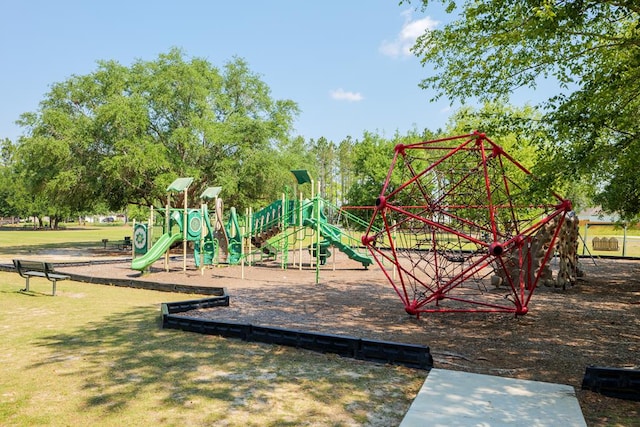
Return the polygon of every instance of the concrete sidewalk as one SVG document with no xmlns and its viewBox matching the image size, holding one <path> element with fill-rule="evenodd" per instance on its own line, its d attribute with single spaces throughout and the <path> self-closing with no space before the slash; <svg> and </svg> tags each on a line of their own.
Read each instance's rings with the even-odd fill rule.
<svg viewBox="0 0 640 427">
<path fill-rule="evenodd" d="M 399 427 L 474 426 L 489 427 L 503 426 L 550 427 L 587 427 L 572 386 L 565 385 L 500 377 L 437 369 L 432 369 Z"/>
</svg>

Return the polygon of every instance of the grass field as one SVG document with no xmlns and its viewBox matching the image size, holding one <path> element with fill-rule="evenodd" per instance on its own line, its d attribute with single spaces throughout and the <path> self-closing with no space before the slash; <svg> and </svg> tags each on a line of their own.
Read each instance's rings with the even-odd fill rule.
<svg viewBox="0 0 640 427">
<path fill-rule="evenodd" d="M 103 246 L 102 239 L 107 239 L 111 242 L 122 242 L 125 236 L 130 236 L 132 232 L 132 226 L 118 225 L 120 226 L 96 226 L 78 227 L 62 230 L 39 230 L 6 228 L 0 229 L 0 256 L 10 257 L 23 255 L 32 251 L 66 248 L 98 248 Z"/>
<path fill-rule="evenodd" d="M 44 425 L 49 426 L 89 425 L 108 426 L 134 425 L 311 426 L 393 426 L 399 423 L 424 380 L 427 372 L 399 367 L 385 366 L 285 347 L 247 342 L 159 328 L 160 302 L 191 299 L 195 296 L 88 284 L 66 281 L 59 284 L 57 297 L 50 297 L 50 282 L 32 278 L 31 293 L 19 292 L 25 281 L 16 274 L 0 272 L 0 379 L 0 426 Z M 0 230 L 0 257 L 6 260 L 26 252 L 68 247 L 97 247 L 104 238 L 117 242 L 130 233 L 130 226 L 73 228 L 61 231 Z M 588 236 L 622 236 L 622 230 L 590 227 Z"/>
<path fill-rule="evenodd" d="M 112 240 L 122 240 L 125 235 L 131 235 L 132 231 L 132 226 L 118 225 L 116 226 L 87 226 L 56 230 L 50 230 L 16 229 L 8 228 L 0 229 L 0 247 L 10 246 L 19 244 L 29 246 L 55 245 L 84 244 L 95 244 L 106 238 Z"/>
<path fill-rule="evenodd" d="M 580 235 L 582 239 L 579 243 L 578 254 L 585 256 L 591 255 L 596 256 L 621 256 L 633 258 L 640 258 L 640 229 L 636 226 L 625 229 L 611 225 L 601 225 L 596 223 L 587 225 L 583 224 L 580 227 Z M 593 241 L 594 238 L 615 238 L 618 242 L 618 250 L 608 251 L 594 250 Z"/>
<path fill-rule="evenodd" d="M 116 426 L 129 425 L 316 426 L 368 425 L 391 426 L 399 423 L 425 378 L 426 372 L 399 367 L 385 366 L 290 348 L 241 341 L 159 328 L 160 302 L 194 299 L 194 296 L 64 281 L 59 285 L 57 297 L 50 297 L 50 283 L 32 278 L 31 293 L 18 292 L 25 282 L 17 274 L 0 272 L 0 327 L 2 331 L 0 360 L 0 426 L 42 425 L 51 426 L 87 425 Z M 98 242 L 103 238 L 123 239 L 123 228 L 109 228 L 57 231 L 0 231 L 0 251 L 6 254 L 24 245 L 36 249 Z"/>
</svg>

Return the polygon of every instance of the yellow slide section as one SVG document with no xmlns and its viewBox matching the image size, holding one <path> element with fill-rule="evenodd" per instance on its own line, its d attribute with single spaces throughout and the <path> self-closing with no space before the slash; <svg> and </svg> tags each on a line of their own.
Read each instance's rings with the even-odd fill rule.
<svg viewBox="0 0 640 427">
<path fill-rule="evenodd" d="M 162 235 L 159 239 L 145 255 L 132 260 L 132 269 L 137 270 L 143 270 L 152 264 L 166 252 L 174 242 L 181 240 L 183 236 L 182 233 L 171 234 L 167 233 Z"/>
</svg>

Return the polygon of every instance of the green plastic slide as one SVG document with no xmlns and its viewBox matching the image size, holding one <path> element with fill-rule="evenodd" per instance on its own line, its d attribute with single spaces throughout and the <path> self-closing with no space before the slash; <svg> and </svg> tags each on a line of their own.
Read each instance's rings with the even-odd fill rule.
<svg viewBox="0 0 640 427">
<path fill-rule="evenodd" d="M 229 219 L 226 227 L 226 231 L 228 238 L 228 260 L 229 264 L 236 264 L 240 263 L 242 255 L 241 251 L 242 243 L 242 239 L 241 230 L 235 208 L 231 206 Z"/>
<path fill-rule="evenodd" d="M 342 231 L 337 227 L 324 221 L 321 218 L 319 227 L 321 236 L 330 242 L 334 246 L 347 255 L 351 259 L 361 263 L 366 268 L 374 262 L 370 257 L 360 254 L 350 246 L 342 243 L 341 239 Z M 314 229 L 316 228 L 316 220 L 312 218 L 306 218 L 304 221 L 304 225 Z"/>
<path fill-rule="evenodd" d="M 165 233 L 159 239 L 144 256 L 133 259 L 131 267 L 135 270 L 143 270 L 152 264 L 162 256 L 170 247 L 174 242 L 182 240 L 183 236 L 182 233 L 177 233 L 173 234 Z"/>
<path fill-rule="evenodd" d="M 214 261 L 216 254 L 216 244 L 214 241 L 214 231 L 209 221 L 205 219 L 204 223 L 207 229 L 206 235 L 204 239 L 204 244 L 202 248 L 199 240 L 194 242 L 194 259 L 196 267 L 199 268 L 201 267 L 201 252 L 203 252 L 203 259 L 205 265 L 212 265 Z M 204 214 L 203 218 L 209 218 L 208 209 Z"/>
</svg>

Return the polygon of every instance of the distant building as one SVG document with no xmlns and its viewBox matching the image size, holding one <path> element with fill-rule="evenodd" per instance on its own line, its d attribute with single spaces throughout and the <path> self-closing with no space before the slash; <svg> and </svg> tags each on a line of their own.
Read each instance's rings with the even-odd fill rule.
<svg viewBox="0 0 640 427">
<path fill-rule="evenodd" d="M 620 221 L 619 215 L 615 213 L 607 213 L 603 212 L 601 207 L 592 207 L 584 210 L 577 214 L 578 217 L 581 222 L 598 223 L 616 223 Z"/>
</svg>

